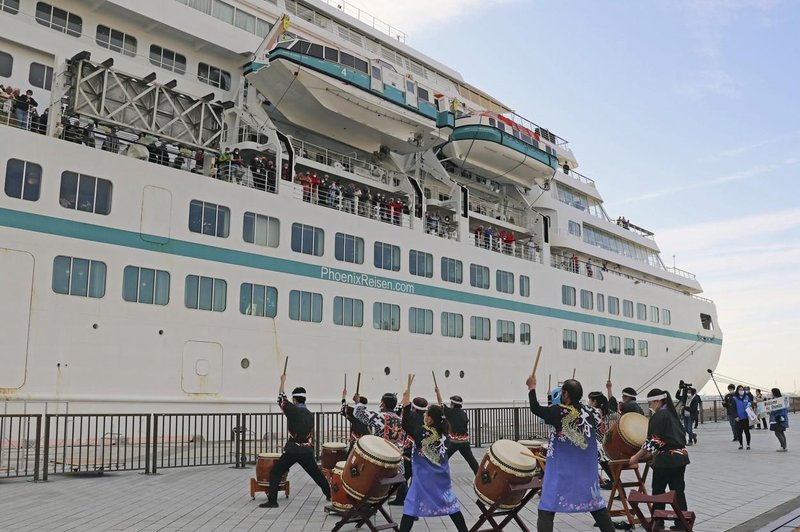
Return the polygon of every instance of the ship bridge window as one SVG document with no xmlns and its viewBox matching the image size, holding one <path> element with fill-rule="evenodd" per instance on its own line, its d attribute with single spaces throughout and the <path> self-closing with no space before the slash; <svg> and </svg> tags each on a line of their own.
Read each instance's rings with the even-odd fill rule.
<svg viewBox="0 0 800 532">
<path fill-rule="evenodd" d="M 619 298 L 612 296 L 608 296 L 608 310 L 609 314 L 619 315 Z"/>
<path fill-rule="evenodd" d="M 441 312 L 441 332 L 442 336 L 459 338 L 463 337 L 463 315 L 457 313 L 445 312 Z"/>
<path fill-rule="evenodd" d="M 80 37 L 82 32 L 82 21 L 81 17 L 43 2 L 38 2 L 36 6 L 35 18 L 38 23 L 42 25 L 74 37 Z"/>
<path fill-rule="evenodd" d="M 634 339 L 628 338 L 624 338 L 624 354 L 627 356 L 635 356 L 635 343 Z"/>
<path fill-rule="evenodd" d="M 662 309 L 662 323 L 665 325 L 671 325 L 671 314 L 670 310 L 664 309 Z"/>
<path fill-rule="evenodd" d="M 156 66 L 176 73 L 183 74 L 186 72 L 186 57 L 171 50 L 155 45 L 151 45 L 150 49 L 149 58 L 150 63 Z"/>
<path fill-rule="evenodd" d="M 215 87 L 221 88 L 223 90 L 230 90 L 231 84 L 231 77 L 230 73 L 219 68 L 200 62 L 198 66 L 197 76 L 199 81 Z"/>
<path fill-rule="evenodd" d="M 463 263 L 458 260 L 446 257 L 441 257 L 441 277 L 443 281 L 452 283 L 461 284 L 463 280 Z"/>
<path fill-rule="evenodd" d="M 470 336 L 472 339 L 484 341 L 489 341 L 491 336 L 491 328 L 490 321 L 487 317 L 471 316 L 470 321 Z"/>
<path fill-rule="evenodd" d="M 195 275 L 187 275 L 185 281 L 185 307 L 191 309 L 219 312 L 224 312 L 226 308 L 227 286 L 226 280 Z"/>
<path fill-rule="evenodd" d="M 701 324 L 704 330 L 713 330 L 713 324 L 711 316 L 707 314 L 703 313 L 700 314 Z"/>
<path fill-rule="evenodd" d="M 389 244 L 380 242 L 374 242 L 374 266 L 378 268 L 394 271 L 400 271 L 400 247 Z"/>
<path fill-rule="evenodd" d="M 123 286 L 122 295 L 124 300 L 129 302 L 162 305 L 167 305 L 169 301 L 170 283 L 170 274 L 166 271 L 134 266 L 125 266 L 123 273 Z"/>
<path fill-rule="evenodd" d="M 515 324 L 513 321 L 503 320 L 497 320 L 497 325 L 496 338 L 498 342 L 503 343 L 515 343 Z"/>
<path fill-rule="evenodd" d="M 321 44 L 311 43 L 308 51 L 308 55 L 322 59 L 324 56 L 324 48 Z"/>
<path fill-rule="evenodd" d="M 321 294 L 305 291 L 291 290 L 289 301 L 289 316 L 291 320 L 318 323 L 322 322 L 322 309 L 323 299 Z"/>
<path fill-rule="evenodd" d="M 55 256 L 53 265 L 52 288 L 55 293 L 74 296 L 97 298 L 103 298 L 105 293 L 106 269 L 105 263 L 93 260 L 63 256 Z"/>
<path fill-rule="evenodd" d="M 416 334 L 422 334 L 431 335 L 433 331 L 433 314 L 432 310 L 423 308 L 411 307 L 409 310 L 409 332 Z"/>
<path fill-rule="evenodd" d="M 642 303 L 637 303 L 637 319 L 645 321 L 647 320 L 647 305 L 646 305 Z"/>
<path fill-rule="evenodd" d="M 363 264 L 364 260 L 364 240 L 359 237 L 342 233 L 336 233 L 335 238 L 335 258 L 341 261 L 358 264 Z"/>
<path fill-rule="evenodd" d="M 632 318 L 633 316 L 633 310 L 634 306 L 632 301 L 623 299 L 623 314 L 625 317 Z"/>
<path fill-rule="evenodd" d="M 339 50 L 334 48 L 325 47 L 324 52 L 324 59 L 334 62 L 339 62 Z"/>
<path fill-rule="evenodd" d="M 379 330 L 399 331 L 400 325 L 400 306 L 387 303 L 375 302 L 373 305 L 373 328 Z"/>
<path fill-rule="evenodd" d="M 527 323 L 520 323 L 520 343 L 524 345 L 530 345 L 532 340 L 531 339 L 531 325 Z"/>
<path fill-rule="evenodd" d="M 595 337 L 594 333 L 588 332 L 582 332 L 581 337 L 582 335 L 582 350 L 584 351 L 593 352 L 595 349 Z"/>
<path fill-rule="evenodd" d="M 62 174 L 59 199 L 60 205 L 65 208 L 104 215 L 109 214 L 111 205 L 112 189 L 112 183 L 107 180 L 65 170 Z"/>
<path fill-rule="evenodd" d="M 244 315 L 274 318 L 277 314 L 277 305 L 278 293 L 275 287 L 264 285 L 248 283 L 242 283 L 240 286 L 240 313 Z"/>
<path fill-rule="evenodd" d="M 204 202 L 199 200 L 192 200 L 190 203 L 188 227 L 191 232 L 224 238 L 227 238 L 229 234 L 230 216 L 230 211 L 227 207 L 208 202 Z"/>
<path fill-rule="evenodd" d="M 562 285 L 562 304 L 572 306 L 576 306 L 576 288 L 566 285 Z"/>
<path fill-rule="evenodd" d="M 609 353 L 614 354 L 621 354 L 621 341 L 620 337 L 616 336 L 609 336 L 609 340 L 610 344 L 609 349 Z"/>
<path fill-rule="evenodd" d="M 336 325 L 355 327 L 363 327 L 363 300 L 336 296 L 334 302 L 333 320 Z"/>
<path fill-rule="evenodd" d="M 137 52 L 137 40 L 130 35 L 103 25 L 98 25 L 96 31 L 96 43 L 100 46 L 128 56 L 135 57 Z"/>
<path fill-rule="evenodd" d="M 12 158 L 8 160 L 6 168 L 5 181 L 5 191 L 6 195 L 13 198 L 31 201 L 38 201 L 40 195 L 40 191 L 42 175 L 42 167 L 35 163 Z"/>
<path fill-rule="evenodd" d="M 489 289 L 490 285 L 489 268 L 485 266 L 474 264 L 470 264 L 470 285 L 474 287 L 485 289 Z"/>
<path fill-rule="evenodd" d="M 496 270 L 496 290 L 500 292 L 512 294 L 514 293 L 514 274 L 511 272 L 500 270 Z"/>
<path fill-rule="evenodd" d="M 526 297 L 530 297 L 530 278 L 524 275 L 520 275 L 520 283 L 519 288 L 520 296 Z"/>
<path fill-rule="evenodd" d="M 577 349 L 577 331 L 573 330 L 564 329 L 563 332 L 562 342 L 562 346 L 564 349 L 575 350 Z"/>
<path fill-rule="evenodd" d="M 0 77 L 10 77 L 12 73 L 13 67 L 13 58 L 10 54 L 0 51 Z"/>
<path fill-rule="evenodd" d="M 433 277 L 433 258 L 432 254 L 427 253 L 415 250 L 410 250 L 409 255 L 409 271 L 411 275 L 421 276 L 429 278 Z"/>
<path fill-rule="evenodd" d="M 17 14 L 19 9 L 19 0 L 0 0 L 0 10 L 4 11 L 11 14 Z"/>
<path fill-rule="evenodd" d="M 280 222 L 277 218 L 257 214 L 250 212 L 245 212 L 243 222 L 243 241 L 261 246 L 274 248 L 279 246 Z"/>
<path fill-rule="evenodd" d="M 317 256 L 322 256 L 324 251 L 324 233 L 323 229 L 308 225 L 293 222 L 292 226 L 291 245 L 291 249 L 296 252 Z"/>
<path fill-rule="evenodd" d="M 34 62 L 30 64 L 29 75 L 29 82 L 32 86 L 46 90 L 50 90 L 52 86 L 53 72 L 53 68 L 39 63 Z"/>
</svg>

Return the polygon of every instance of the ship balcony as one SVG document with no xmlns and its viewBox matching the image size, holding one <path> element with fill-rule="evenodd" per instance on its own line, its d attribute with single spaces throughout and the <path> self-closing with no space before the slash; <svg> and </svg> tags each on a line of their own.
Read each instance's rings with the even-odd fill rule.
<svg viewBox="0 0 800 532">
<path fill-rule="evenodd" d="M 321 165 L 318 169 L 334 174 L 342 172 L 347 172 L 364 180 L 371 181 L 385 185 L 387 189 L 396 189 L 404 178 L 403 174 L 370 162 L 358 157 L 357 153 L 345 154 L 298 139 L 293 138 L 291 142 L 294 150 L 301 163 L 310 163 L 314 166 Z"/>
<path fill-rule="evenodd" d="M 484 233 L 477 228 L 471 231 L 468 241 L 472 243 L 475 247 L 491 252 L 496 253 L 532 262 L 542 263 L 543 256 L 541 252 L 541 248 L 530 236 L 526 241 L 522 242 L 507 239 L 497 235 Z"/>
</svg>

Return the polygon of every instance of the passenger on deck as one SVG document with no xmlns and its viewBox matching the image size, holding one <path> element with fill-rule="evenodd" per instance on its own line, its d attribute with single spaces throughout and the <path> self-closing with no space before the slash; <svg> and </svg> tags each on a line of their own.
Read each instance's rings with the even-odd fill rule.
<svg viewBox="0 0 800 532">
<path fill-rule="evenodd" d="M 565 161 L 562 167 L 564 174 L 569 175 L 570 169 L 570 165 L 569 167 L 568 162 Z"/>
<path fill-rule="evenodd" d="M 281 171 L 281 179 L 288 181 L 291 181 L 291 177 L 292 178 L 288 163 L 283 163 Z"/>
<path fill-rule="evenodd" d="M 230 163 L 233 177 L 240 183 L 245 174 L 245 163 L 241 156 L 238 147 L 232 151 Z"/>
<path fill-rule="evenodd" d="M 342 192 L 342 211 L 350 213 L 354 213 L 354 204 L 356 192 L 354 184 L 352 182 L 347 184 Z"/>
</svg>

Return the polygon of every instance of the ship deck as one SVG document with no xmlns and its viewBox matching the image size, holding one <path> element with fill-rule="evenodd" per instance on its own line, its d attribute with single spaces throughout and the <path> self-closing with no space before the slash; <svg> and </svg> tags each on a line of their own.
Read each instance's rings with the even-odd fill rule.
<svg viewBox="0 0 800 532">
<path fill-rule="evenodd" d="M 313 482 L 296 465 L 291 472 L 292 493 L 289 499 L 279 496 L 280 509 L 263 510 L 257 505 L 267 499 L 258 492 L 254 502 L 248 494 L 249 478 L 254 475 L 254 468 L 236 469 L 225 465 L 167 470 L 154 476 L 131 472 L 106 472 L 103 476 L 59 475 L 46 482 L 31 482 L 23 480 L 0 480 L 3 496 L 0 500 L 0 528 L 5 530 L 96 531 L 306 531 L 332 529 L 338 518 L 322 511 L 326 502 Z M 785 531 L 798 530 L 800 523 L 800 451 L 796 444 L 800 438 L 798 415 L 791 415 L 787 437 L 790 453 L 776 453 L 777 440 L 769 430 L 753 430 L 752 451 L 738 451 L 727 423 L 705 423 L 698 432 L 699 444 L 690 448 L 691 463 L 686 473 L 688 505 L 697 515 L 696 530 L 704 532 Z M 475 523 L 479 515 L 472 489 L 472 476 L 465 462 L 457 454 L 451 462 L 454 487 L 469 526 Z M 592 522 L 589 514 L 559 514 L 556 518 L 556 531 L 592 531 Z M 434 518 L 419 521 L 413 530 L 428 531 L 452 530 L 453 526 L 447 518 Z M 531 528 L 535 528 L 536 499 L 520 514 Z M 394 517 L 399 521 L 400 509 L 392 507 Z"/>
</svg>

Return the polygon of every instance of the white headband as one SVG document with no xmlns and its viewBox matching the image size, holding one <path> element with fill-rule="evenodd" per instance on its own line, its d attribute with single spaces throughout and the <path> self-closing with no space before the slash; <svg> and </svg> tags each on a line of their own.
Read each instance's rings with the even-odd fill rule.
<svg viewBox="0 0 800 532">
<path fill-rule="evenodd" d="M 667 394 L 665 393 L 664 393 L 663 394 L 655 396 L 648 396 L 647 399 L 649 401 L 663 400 L 667 398 Z"/>
<path fill-rule="evenodd" d="M 418 411 L 425 411 L 427 407 L 423 407 L 419 406 L 412 402 L 411 404 L 412 408 Z"/>
<path fill-rule="evenodd" d="M 450 399 L 451 403 L 455 405 L 461 405 L 464 403 L 461 401 Z"/>
<path fill-rule="evenodd" d="M 293 392 L 292 397 L 299 397 L 306 398 L 306 393 L 294 393 Z"/>
<path fill-rule="evenodd" d="M 631 398 L 636 399 L 637 397 L 636 395 L 630 394 L 626 392 L 622 392 L 622 396 L 630 397 Z"/>
</svg>

